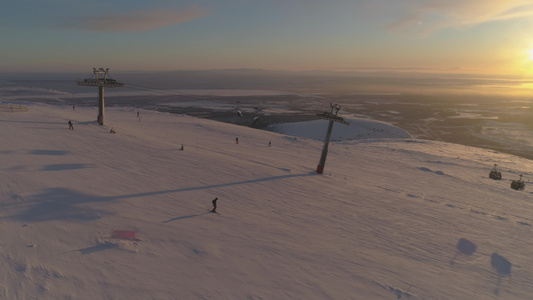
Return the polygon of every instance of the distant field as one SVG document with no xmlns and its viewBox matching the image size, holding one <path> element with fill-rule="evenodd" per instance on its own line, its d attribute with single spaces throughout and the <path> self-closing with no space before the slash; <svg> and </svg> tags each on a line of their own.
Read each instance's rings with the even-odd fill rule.
<svg viewBox="0 0 533 300">
<path fill-rule="evenodd" d="M 221 72 L 181 72 L 144 77 L 133 74 L 120 74 L 119 78 L 125 81 L 125 88 L 105 90 L 105 106 L 127 106 L 188 115 L 262 129 L 271 130 L 274 124 L 307 121 L 317 119 L 316 114 L 330 109 L 329 103 L 339 103 L 342 107 L 340 114 L 345 117 L 369 118 L 389 123 L 408 131 L 415 138 L 442 141 L 491 149 L 533 159 L 533 126 L 532 99 L 525 96 L 509 96 L 493 87 L 503 84 L 509 89 L 520 85 L 523 81 L 468 78 L 408 78 L 379 77 L 371 78 L 308 74 L 265 73 L 251 70 L 219 71 Z M 0 102 L 22 104 L 26 101 L 71 106 L 97 107 L 97 89 L 76 86 L 73 76 L 67 74 L 62 80 L 13 79 L 9 77 L 0 82 Z M 12 111 L 12 107 L 4 107 L 1 111 Z"/>
</svg>

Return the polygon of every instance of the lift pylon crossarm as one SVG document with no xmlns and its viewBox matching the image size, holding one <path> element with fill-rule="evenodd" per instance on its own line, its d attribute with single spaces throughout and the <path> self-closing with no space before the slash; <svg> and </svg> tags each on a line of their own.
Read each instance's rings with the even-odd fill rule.
<svg viewBox="0 0 533 300">
<path fill-rule="evenodd" d="M 124 83 L 118 82 L 116 80 L 112 79 L 86 79 L 82 81 L 78 81 L 77 84 L 81 86 L 89 86 L 104 87 L 111 88 L 120 87 L 124 87 Z"/>
<path fill-rule="evenodd" d="M 125 83 L 118 82 L 114 79 L 108 78 L 109 68 L 103 69 L 105 68 L 93 68 L 94 78 L 92 78 L 86 79 L 82 81 L 78 81 L 77 84 L 81 86 L 88 86 L 105 87 L 112 88 L 119 87 L 123 87 Z M 103 78 L 100 76 L 103 75 Z"/>
<path fill-rule="evenodd" d="M 347 125 L 351 124 L 349 122 L 344 120 L 344 118 L 338 116 L 332 113 L 324 112 L 322 113 L 317 113 L 317 117 L 318 116 L 322 119 L 330 120 L 336 122 Z"/>
</svg>

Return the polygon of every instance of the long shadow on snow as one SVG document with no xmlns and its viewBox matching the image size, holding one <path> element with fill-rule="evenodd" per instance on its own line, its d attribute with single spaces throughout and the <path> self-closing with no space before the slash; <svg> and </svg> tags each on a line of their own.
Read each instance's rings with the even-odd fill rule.
<svg viewBox="0 0 533 300">
<path fill-rule="evenodd" d="M 13 120 L 0 120 L 0 122 L 9 123 L 19 123 L 36 124 L 66 124 L 63 122 L 50 122 L 38 121 L 40 122 L 35 121 L 31 121 Z"/>
<path fill-rule="evenodd" d="M 317 175 L 314 171 L 306 174 L 296 174 L 277 176 L 263 178 L 251 180 L 242 181 L 238 182 L 213 185 L 193 187 L 178 189 L 171 190 L 142 193 L 120 196 L 112 197 L 109 198 L 110 200 L 139 197 L 157 195 L 171 193 L 176 193 L 190 191 L 210 189 L 223 187 L 227 187 L 236 185 L 258 183 L 267 181 L 280 180 L 289 178 L 302 177 L 312 176 Z"/>
<path fill-rule="evenodd" d="M 196 214 L 189 215 L 178 217 L 172 218 L 168 220 L 161 222 L 164 223 L 168 223 L 170 222 L 179 220 L 184 219 L 196 217 L 208 214 L 211 212 L 204 212 L 206 213 Z"/>
<path fill-rule="evenodd" d="M 60 150 L 53 150 L 49 149 L 51 150 L 33 150 L 29 151 L 29 154 L 36 155 L 46 155 L 61 156 L 65 155 L 69 153 L 68 151 Z"/>
<path fill-rule="evenodd" d="M 90 167 L 89 165 L 85 164 L 72 163 L 70 164 L 56 164 L 44 166 L 42 169 L 42 171 L 60 171 L 71 170 L 82 169 Z"/>
<path fill-rule="evenodd" d="M 105 243 L 103 244 L 99 244 L 95 246 L 85 248 L 77 250 L 78 251 L 83 255 L 92 254 L 90 253 L 98 252 L 110 249 L 117 248 L 118 248 L 118 245 L 111 243 Z"/>
<path fill-rule="evenodd" d="M 179 189 L 151 192 L 109 197 L 102 197 L 80 193 L 73 190 L 62 188 L 54 188 L 46 189 L 43 193 L 32 196 L 27 201 L 17 202 L 17 205 L 27 206 L 26 210 L 11 217 L 25 222 L 40 222 L 52 220 L 62 220 L 89 221 L 99 219 L 103 216 L 108 216 L 113 214 L 109 212 L 82 207 L 81 205 L 85 203 L 100 202 L 108 202 L 121 199 L 157 195 L 171 193 L 175 193 L 224 187 L 244 184 L 248 184 L 299 177 L 313 176 L 317 174 L 314 171 L 306 174 L 297 174 L 277 176 L 263 178 L 230 183 L 185 188 Z M 199 215 L 189 215 L 168 220 L 163 222 L 168 222 L 176 220 L 198 216 Z M 1 205 L 4 207 L 16 204 L 12 203 L 7 205 Z"/>
</svg>

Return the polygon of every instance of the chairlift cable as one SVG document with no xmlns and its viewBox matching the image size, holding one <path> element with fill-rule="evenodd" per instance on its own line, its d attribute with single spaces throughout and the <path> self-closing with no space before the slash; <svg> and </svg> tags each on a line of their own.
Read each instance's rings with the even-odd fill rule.
<svg viewBox="0 0 533 300">
<path fill-rule="evenodd" d="M 356 126 L 372 131 L 373 131 L 378 129 L 375 127 L 363 125 L 363 124 L 357 121 L 351 120 L 350 119 L 350 123 Z M 398 135 L 387 131 L 381 131 L 379 132 L 390 137 L 395 138 L 400 138 L 402 137 Z"/>
<path fill-rule="evenodd" d="M 135 89 L 150 91 L 166 95 L 178 96 L 187 97 L 191 99 L 198 99 L 203 97 L 201 96 L 186 93 L 182 93 L 174 92 L 166 90 L 163 90 L 155 88 L 138 85 L 135 84 L 125 83 L 128 87 L 131 87 Z"/>
</svg>

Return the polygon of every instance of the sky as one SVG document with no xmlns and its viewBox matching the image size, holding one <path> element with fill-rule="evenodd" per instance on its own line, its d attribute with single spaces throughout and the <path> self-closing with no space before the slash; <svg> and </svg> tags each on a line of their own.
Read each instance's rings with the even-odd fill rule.
<svg viewBox="0 0 533 300">
<path fill-rule="evenodd" d="M 264 1 L 242 0 L 207 0 L 193 1 L 177 0 L 129 1 L 33 0 L 1 1 L 0 3 L 0 72 L 38 72 L 91 71 L 93 67 L 105 67 L 115 71 L 156 71 L 222 69 L 321 70 L 384 70 L 453 73 L 500 74 L 530 77 L 533 72 L 533 4 L 530 0 L 422 0 L 393 1 L 389 0 L 280 0 Z"/>
</svg>

